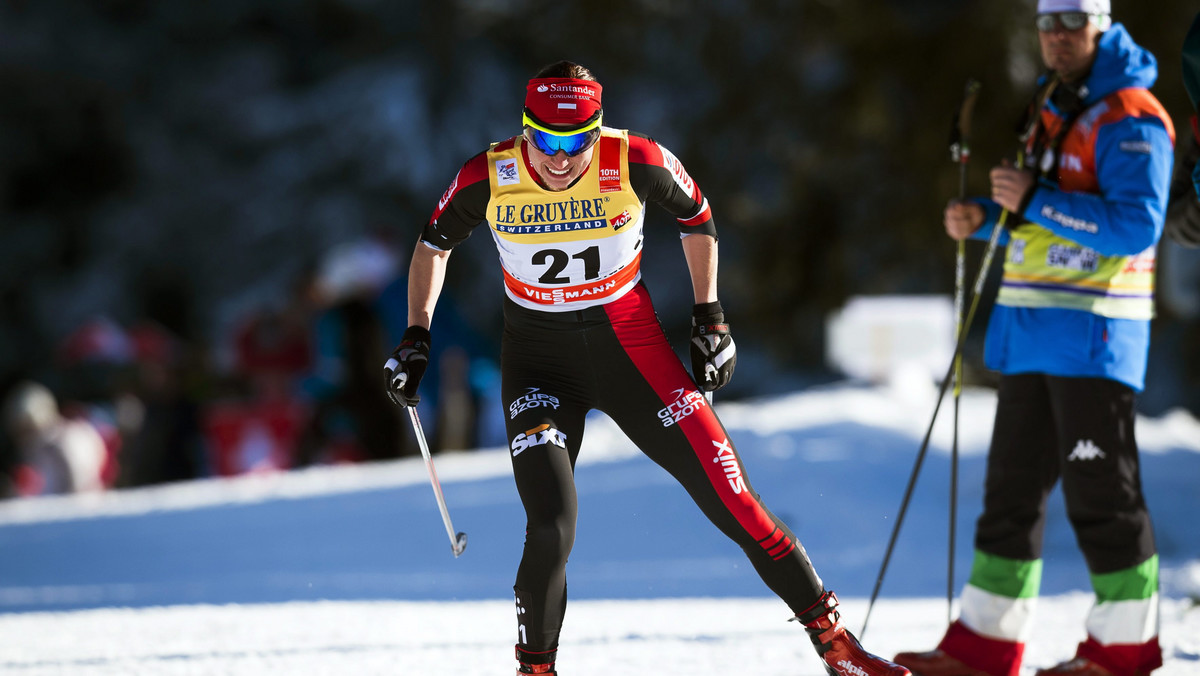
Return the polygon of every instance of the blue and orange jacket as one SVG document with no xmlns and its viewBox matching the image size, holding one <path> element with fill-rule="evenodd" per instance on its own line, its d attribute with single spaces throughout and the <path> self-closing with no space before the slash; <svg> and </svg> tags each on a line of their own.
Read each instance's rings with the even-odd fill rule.
<svg viewBox="0 0 1200 676">
<path fill-rule="evenodd" d="M 1053 156 L 1043 166 L 1050 167 L 1027 200 L 1019 226 L 1000 234 L 1007 249 L 1002 284 L 989 324 L 985 350 L 986 366 L 1006 374 L 1037 373 L 1070 377 L 1097 377 L 1117 380 L 1140 392 L 1144 383 L 1154 305 L 1155 248 L 1162 233 L 1173 163 L 1174 130 L 1170 117 L 1148 89 L 1158 77 L 1155 57 L 1135 43 L 1121 24 L 1114 24 L 1100 39 L 1096 59 L 1081 91 L 1085 108 L 1075 120 Z M 1042 130 L 1047 135 L 1056 135 L 1066 115 L 1048 100 L 1041 111 Z M 980 200 L 988 217 L 974 238 L 988 239 L 1002 210 L 991 200 Z"/>
</svg>

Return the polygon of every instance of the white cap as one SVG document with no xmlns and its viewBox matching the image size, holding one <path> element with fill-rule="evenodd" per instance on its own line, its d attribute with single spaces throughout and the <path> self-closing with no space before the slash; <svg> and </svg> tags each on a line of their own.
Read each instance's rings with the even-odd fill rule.
<svg viewBox="0 0 1200 676">
<path fill-rule="evenodd" d="M 1111 0 L 1038 0 L 1037 14 L 1064 12 L 1084 12 L 1090 14 L 1096 14 L 1107 15 L 1111 14 Z"/>
</svg>

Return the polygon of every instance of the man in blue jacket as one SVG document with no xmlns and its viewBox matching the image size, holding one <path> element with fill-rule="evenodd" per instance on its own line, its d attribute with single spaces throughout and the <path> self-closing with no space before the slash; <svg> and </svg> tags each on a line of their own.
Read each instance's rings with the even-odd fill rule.
<svg viewBox="0 0 1200 676">
<path fill-rule="evenodd" d="M 974 564 L 961 598 L 961 613 L 933 652 L 899 654 L 894 660 L 923 676 L 1018 676 L 1026 641 L 1038 630 L 1033 615 L 1040 582 L 1047 496 L 1061 479 L 1068 517 L 1087 562 L 1096 601 L 1086 620 L 1087 638 L 1069 661 L 1037 671 L 1038 675 L 1123 676 L 1145 675 L 1162 664 L 1158 635 L 1158 560 L 1152 526 L 1142 492 L 1134 429 L 1136 393 L 1143 389 L 1154 304 L 1155 247 L 1162 233 L 1173 160 L 1174 130 L 1169 116 L 1148 90 L 1157 78 L 1156 58 L 1135 43 L 1122 25 L 1111 23 L 1109 0 L 1039 0 L 1036 21 L 1042 57 L 1048 69 L 1031 108 L 1022 168 L 1003 163 L 991 171 L 991 198 L 950 203 L 943 222 L 952 239 L 988 238 L 997 226 L 1007 248 L 1003 279 L 986 337 L 985 364 L 1001 373 L 985 488 L 984 510 L 976 525 Z"/>
</svg>

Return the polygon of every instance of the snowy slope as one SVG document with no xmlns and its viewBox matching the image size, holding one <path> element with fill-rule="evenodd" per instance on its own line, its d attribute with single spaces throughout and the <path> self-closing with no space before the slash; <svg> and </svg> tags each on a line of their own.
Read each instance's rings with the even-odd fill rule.
<svg viewBox="0 0 1200 676">
<path fill-rule="evenodd" d="M 7 673 L 356 673 L 489 674 L 509 671 L 514 627 L 509 594 L 523 536 L 523 521 L 504 448 L 435 457 L 454 525 L 470 535 L 466 554 L 453 558 L 421 459 L 203 482 L 99 495 L 0 503 L 0 626 L 0 671 Z M 581 504 L 579 534 L 569 569 L 571 599 L 560 666 L 568 676 L 636 671 L 641 665 L 666 661 L 660 673 L 820 674 L 802 634 L 733 546 L 712 529 L 669 476 L 640 455 L 605 417 L 591 418 L 577 474 Z M 842 596 L 851 628 L 858 630 L 932 406 L 932 389 L 906 387 L 903 391 L 845 385 L 716 407 L 744 458 L 753 486 L 801 538 L 828 586 Z M 1200 513 L 1200 423 L 1183 413 L 1138 421 L 1145 480 L 1163 563 L 1165 674 L 1200 674 L 1200 611 L 1187 598 L 1200 590 L 1200 542 L 1193 518 Z M 868 630 L 867 645 L 881 654 L 933 646 L 945 625 L 950 414 L 943 412 Z M 1086 571 L 1056 495 L 1046 536 L 1042 630 L 1026 661 L 1034 667 L 1068 657 L 1080 638 L 1088 602 Z M 994 394 L 970 389 L 963 396 L 955 589 L 969 571 L 971 530 L 978 511 Z"/>
</svg>

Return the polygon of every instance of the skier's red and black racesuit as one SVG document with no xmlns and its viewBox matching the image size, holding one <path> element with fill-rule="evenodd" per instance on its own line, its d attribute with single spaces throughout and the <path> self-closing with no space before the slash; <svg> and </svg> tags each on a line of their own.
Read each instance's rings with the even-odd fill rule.
<svg viewBox="0 0 1200 676">
<path fill-rule="evenodd" d="M 740 545 L 765 583 L 798 614 L 814 606 L 824 589 L 805 552 L 790 530 L 762 504 L 747 478 L 733 442 L 666 339 L 639 273 L 644 203 L 656 202 L 677 218 L 682 236 L 715 236 L 715 228 L 704 196 L 672 153 L 645 136 L 605 127 L 591 164 L 577 182 L 562 192 L 545 190 L 536 180 L 522 136 L 501 142 L 465 163 L 422 233 L 423 245 L 446 251 L 466 239 L 477 225 L 487 221 L 496 241 L 505 278 L 505 325 L 502 343 L 502 394 L 515 479 L 528 518 L 525 548 L 515 584 L 520 648 L 532 654 L 556 650 L 566 602 L 566 562 L 574 541 L 577 505 L 573 474 L 588 411 L 595 408 L 610 416 L 644 453 L 678 479 L 707 517 L 724 533 Z"/>
</svg>

